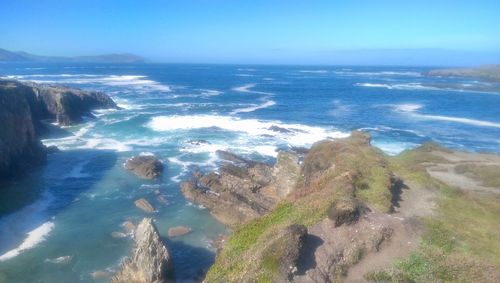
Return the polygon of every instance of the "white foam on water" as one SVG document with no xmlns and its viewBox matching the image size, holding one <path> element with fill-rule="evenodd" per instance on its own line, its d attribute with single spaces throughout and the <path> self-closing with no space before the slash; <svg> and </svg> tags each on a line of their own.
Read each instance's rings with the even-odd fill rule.
<svg viewBox="0 0 500 283">
<path fill-rule="evenodd" d="M 24 251 L 33 248 L 45 240 L 48 236 L 54 227 L 54 222 L 48 221 L 31 231 L 27 233 L 27 237 L 24 240 L 18 247 L 7 252 L 1 255 L 0 256 L 0 262 L 10 259 L 17 256 Z"/>
<path fill-rule="evenodd" d="M 242 86 L 236 87 L 235 86 L 232 90 L 239 92 L 247 93 L 262 94 L 268 95 L 272 95 L 272 93 L 259 91 L 251 90 L 257 85 L 254 83 L 250 83 L 252 84 L 247 84 Z"/>
<path fill-rule="evenodd" d="M 423 107 L 423 106 L 419 104 L 401 104 L 397 105 L 393 105 L 395 111 L 404 112 L 413 117 L 419 119 L 429 120 L 442 121 L 452 122 L 475 126 L 486 127 L 500 128 L 500 123 L 462 117 L 456 117 L 439 115 L 423 114 L 417 113 L 415 112 Z"/>
<path fill-rule="evenodd" d="M 235 74 L 235 76 L 244 77 L 253 77 L 256 75 L 250 74 Z"/>
<path fill-rule="evenodd" d="M 440 121 L 444 121 L 453 122 L 470 125 L 483 127 L 487 127 L 500 128 L 500 123 L 498 123 L 487 121 L 474 119 L 459 117 L 455 117 L 436 115 L 413 114 L 413 116 L 424 119 Z"/>
<path fill-rule="evenodd" d="M 202 97 L 203 96 L 217 96 L 223 93 L 222 91 L 209 89 L 200 89 Z"/>
<path fill-rule="evenodd" d="M 298 72 L 303 73 L 311 73 L 320 74 L 324 74 L 330 72 L 327 70 L 301 70 Z"/>
<path fill-rule="evenodd" d="M 254 137 L 271 136 L 283 140 L 292 145 L 309 145 L 321 139 L 346 137 L 350 134 L 337 131 L 329 131 L 320 127 L 308 126 L 300 124 L 286 124 L 279 121 L 269 121 L 253 119 L 241 119 L 237 117 L 231 116 L 203 115 L 188 115 L 184 116 L 176 115 L 171 116 L 160 116 L 154 117 L 145 125 L 155 131 L 161 132 L 207 128 L 217 128 L 228 131 L 243 133 Z M 282 131 L 273 131 L 272 126 L 284 129 Z"/>
<path fill-rule="evenodd" d="M 275 105 L 276 103 L 276 102 L 272 100 L 268 100 L 259 105 L 253 104 L 252 106 L 241 108 L 236 109 L 231 112 L 231 114 L 244 113 L 252 112 L 257 110 L 267 108 Z"/>
<path fill-rule="evenodd" d="M 403 71 L 391 71 L 371 72 L 353 72 L 349 69 L 345 69 L 341 71 L 335 71 L 334 73 L 339 75 L 352 76 L 404 76 L 419 77 L 423 75 L 419 72 Z"/>
<path fill-rule="evenodd" d="M 99 84 L 108 86 L 129 87 L 134 89 L 137 91 L 147 92 L 149 91 L 170 92 L 172 91 L 170 87 L 153 80 L 147 79 L 147 76 L 139 75 L 100 75 L 78 74 L 37 74 L 33 75 L 17 75 L 9 76 L 7 77 L 28 81 L 32 81 L 38 83 L 86 84 Z"/>
</svg>

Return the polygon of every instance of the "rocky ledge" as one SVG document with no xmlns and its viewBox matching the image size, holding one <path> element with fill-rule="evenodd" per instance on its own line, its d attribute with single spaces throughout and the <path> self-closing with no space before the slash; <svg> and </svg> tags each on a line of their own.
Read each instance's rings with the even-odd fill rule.
<svg viewBox="0 0 500 283">
<path fill-rule="evenodd" d="M 162 241 L 156 228 L 151 218 L 144 218 L 135 230 L 134 235 L 135 246 L 131 256 L 126 259 L 122 264 L 118 273 L 114 275 L 111 281 L 114 283 L 156 283 L 166 282 L 172 278 L 172 261 L 168 249 Z"/>
<path fill-rule="evenodd" d="M 101 108 L 117 108 L 116 104 L 105 94 L 101 92 L 87 91 L 56 85 L 41 85 L 33 83 L 13 80 L 0 79 L 0 180 L 13 178 L 30 166 L 42 163 L 45 159 L 46 151 L 39 139 L 41 134 L 47 131 L 42 122 L 44 120 L 52 120 L 62 125 L 71 125 L 82 121 L 83 117 L 91 115 L 91 110 Z"/>
<path fill-rule="evenodd" d="M 294 184 L 299 177 L 299 157 L 292 153 L 283 152 L 279 153 L 276 164 L 273 166 L 263 163 L 247 160 L 231 153 L 219 150 L 218 155 L 226 161 L 217 172 L 204 174 L 197 173 L 192 180 L 181 184 L 182 192 L 187 199 L 207 207 L 218 220 L 225 224 L 233 226 L 264 215 L 274 208 L 278 201 L 286 196 L 293 190 Z"/>
<path fill-rule="evenodd" d="M 477 243 L 477 239 L 494 246 L 499 245 L 483 232 L 483 228 L 496 235 L 498 203 L 497 189 L 500 185 L 494 173 L 500 164 L 500 157 L 492 155 L 453 153 L 430 143 L 392 158 L 370 144 L 370 136 L 361 132 L 353 132 L 349 138 L 316 142 L 302 157 L 292 153 L 280 153 L 274 165 L 251 161 L 227 152 L 219 152 L 220 158 L 227 160 L 217 171 L 205 174 L 195 173 L 193 180 L 182 184 L 182 191 L 189 200 L 207 207 L 216 218 L 234 228 L 216 257 L 216 261 L 207 274 L 204 282 L 429 282 L 455 281 L 457 277 L 472 282 L 498 282 L 500 273 L 494 264 L 495 255 Z M 462 239 L 483 256 L 471 258 L 471 254 L 465 253 L 457 239 Z M 460 184 L 453 185 L 451 180 L 463 180 Z M 426 245 L 420 245 L 423 236 Z M 485 224 L 477 228 L 478 221 Z"/>
</svg>

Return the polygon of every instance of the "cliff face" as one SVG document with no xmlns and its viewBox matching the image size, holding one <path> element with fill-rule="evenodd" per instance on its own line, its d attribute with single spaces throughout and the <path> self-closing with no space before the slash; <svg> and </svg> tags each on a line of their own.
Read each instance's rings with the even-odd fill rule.
<svg viewBox="0 0 500 283">
<path fill-rule="evenodd" d="M 21 171 L 30 165 L 40 164 L 45 158 L 45 152 L 44 147 L 38 139 L 35 129 L 35 122 L 34 122 L 28 97 L 32 94 L 32 88 L 27 86 L 11 82 L 0 81 L 0 176 L 0 180 L 16 175 L 16 172 Z"/>
<path fill-rule="evenodd" d="M 91 115 L 90 110 L 98 108 L 116 108 L 116 104 L 105 93 L 74 89 L 62 86 L 44 86 L 32 83 L 25 83 L 13 80 L 0 80 L 0 180 L 14 177 L 31 165 L 39 164 L 45 160 L 45 149 L 39 140 L 39 134 L 44 130 L 40 120 L 51 119 L 56 121 L 61 125 L 70 125 L 80 122 L 84 116 Z"/>
</svg>

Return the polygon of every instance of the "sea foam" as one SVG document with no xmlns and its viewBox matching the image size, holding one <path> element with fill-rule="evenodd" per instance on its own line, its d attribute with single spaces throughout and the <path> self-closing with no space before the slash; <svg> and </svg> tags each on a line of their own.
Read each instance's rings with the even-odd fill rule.
<svg viewBox="0 0 500 283">
<path fill-rule="evenodd" d="M 45 240 L 48 236 L 54 227 L 54 223 L 50 221 L 44 223 L 35 229 L 27 233 L 27 237 L 24 240 L 18 247 L 7 252 L 1 255 L 0 256 L 0 261 L 4 261 L 15 257 L 24 251 L 30 249 L 34 247 Z"/>
</svg>

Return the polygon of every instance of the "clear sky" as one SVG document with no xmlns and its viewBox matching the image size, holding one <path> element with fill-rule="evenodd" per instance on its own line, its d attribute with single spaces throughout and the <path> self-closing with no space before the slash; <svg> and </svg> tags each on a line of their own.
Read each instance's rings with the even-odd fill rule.
<svg viewBox="0 0 500 283">
<path fill-rule="evenodd" d="M 113 0 L 0 0 L 0 48 L 11 50 L 21 50 L 40 55 L 93 55 L 105 53 L 134 53 L 155 61 L 174 62 L 339 64 L 407 64 L 464 65 L 478 63 L 500 63 L 500 0 L 388 0 L 316 0 L 145 0 L 141 1 Z"/>
</svg>

